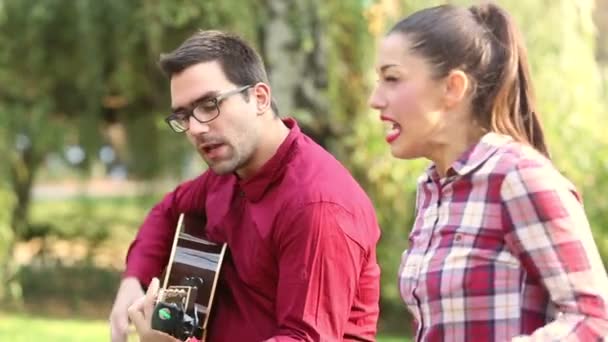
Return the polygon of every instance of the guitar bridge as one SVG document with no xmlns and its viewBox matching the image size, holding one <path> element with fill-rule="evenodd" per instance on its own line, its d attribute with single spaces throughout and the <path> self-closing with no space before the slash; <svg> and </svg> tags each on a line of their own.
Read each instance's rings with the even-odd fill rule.
<svg viewBox="0 0 608 342">
<path fill-rule="evenodd" d="M 190 286 L 170 286 L 169 288 L 160 290 L 157 298 L 157 302 L 172 303 L 176 304 L 186 312 L 191 310 L 194 304 L 194 300 L 196 297 L 195 293 L 196 289 Z"/>
<path fill-rule="evenodd" d="M 192 312 L 195 307 L 195 305 L 198 293 L 198 289 L 202 287 L 203 279 L 199 277 L 187 277 L 182 280 L 182 285 L 172 285 L 165 289 L 160 289 L 156 302 L 174 303 L 180 306 L 186 312 Z"/>
</svg>

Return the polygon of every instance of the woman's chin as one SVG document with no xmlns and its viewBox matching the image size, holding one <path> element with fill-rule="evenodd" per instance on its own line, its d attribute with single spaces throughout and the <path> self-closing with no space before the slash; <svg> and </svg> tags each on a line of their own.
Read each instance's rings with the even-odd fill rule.
<svg viewBox="0 0 608 342">
<path fill-rule="evenodd" d="M 391 145 L 390 149 L 392 156 L 398 159 L 415 159 L 421 157 L 411 149 L 405 148 L 402 146 Z"/>
</svg>

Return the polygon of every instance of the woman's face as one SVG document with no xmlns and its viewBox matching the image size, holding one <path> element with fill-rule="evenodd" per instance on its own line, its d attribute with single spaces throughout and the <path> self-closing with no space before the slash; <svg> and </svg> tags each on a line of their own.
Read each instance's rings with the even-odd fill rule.
<svg viewBox="0 0 608 342">
<path fill-rule="evenodd" d="M 424 58 L 412 52 L 410 48 L 410 42 L 405 34 L 393 33 L 384 38 L 380 45 L 378 52 L 376 69 L 379 80 L 369 100 L 370 107 L 380 111 L 380 119 L 385 123 L 386 131 L 385 139 L 390 146 L 392 155 L 397 158 L 408 159 L 423 157 L 428 157 L 433 146 L 434 139 L 440 131 L 443 124 L 443 83 L 433 78 L 433 70 Z"/>
</svg>

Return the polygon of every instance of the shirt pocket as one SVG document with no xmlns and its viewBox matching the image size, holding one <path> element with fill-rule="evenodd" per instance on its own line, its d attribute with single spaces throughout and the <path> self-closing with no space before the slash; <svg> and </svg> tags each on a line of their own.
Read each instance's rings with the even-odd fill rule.
<svg viewBox="0 0 608 342">
<path fill-rule="evenodd" d="M 429 270 L 433 276 L 428 276 L 427 287 L 430 297 L 441 298 L 456 296 L 472 297 L 479 296 L 485 296 L 489 298 L 494 295 L 497 289 L 503 290 L 516 287 L 519 276 L 518 260 L 506 250 L 504 240 L 498 233 L 490 232 L 480 229 L 474 233 L 464 230 L 457 229 L 452 232 L 443 234 L 441 243 L 443 247 L 437 250 L 431 260 Z"/>
<path fill-rule="evenodd" d="M 475 267 L 493 265 L 499 262 L 500 255 L 505 249 L 505 242 L 502 233 L 487 230 L 482 228 L 474 231 L 470 231 L 462 229 L 455 230 L 452 234 L 442 237 L 442 240 L 447 240 L 452 242 L 443 243 L 449 246 L 446 261 L 450 265 L 457 267 L 465 267 L 470 269 Z"/>
</svg>

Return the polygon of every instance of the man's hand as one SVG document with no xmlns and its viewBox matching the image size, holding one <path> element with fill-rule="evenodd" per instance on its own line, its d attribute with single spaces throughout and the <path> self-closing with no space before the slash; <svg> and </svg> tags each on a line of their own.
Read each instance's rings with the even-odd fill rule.
<svg viewBox="0 0 608 342">
<path fill-rule="evenodd" d="M 144 293 L 138 280 L 133 277 L 127 277 L 121 281 L 110 316 L 111 342 L 126 342 L 129 327 L 128 308 L 138 299 L 142 297 Z"/>
<path fill-rule="evenodd" d="M 136 300 L 128 309 L 128 315 L 135 327 L 141 342 L 178 342 L 180 341 L 169 335 L 151 328 L 151 322 L 154 309 L 155 300 L 159 289 L 159 281 L 157 278 L 153 278 L 145 295 Z"/>
</svg>

